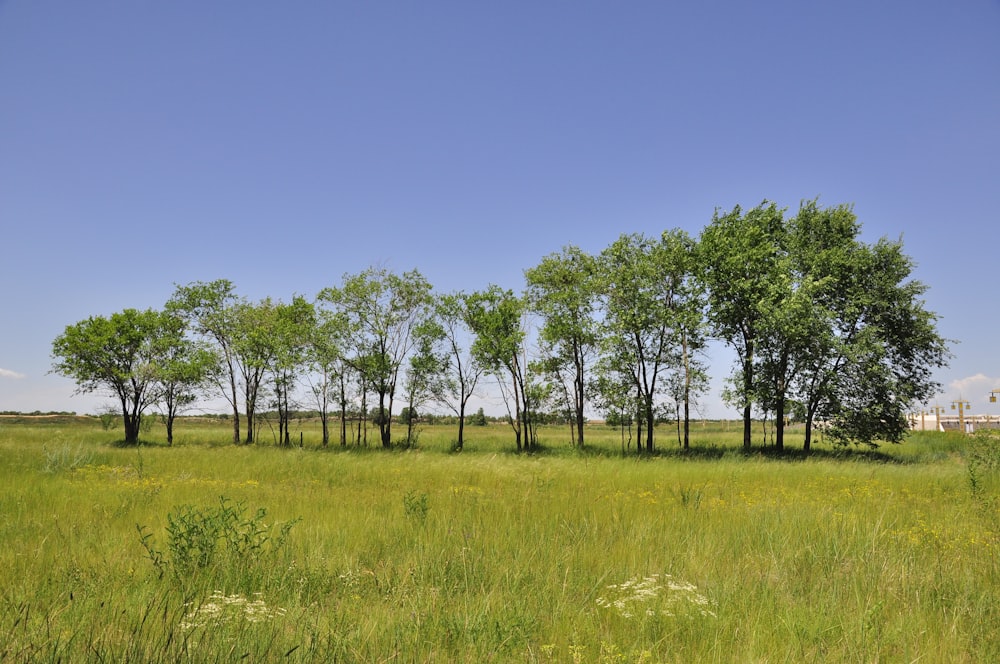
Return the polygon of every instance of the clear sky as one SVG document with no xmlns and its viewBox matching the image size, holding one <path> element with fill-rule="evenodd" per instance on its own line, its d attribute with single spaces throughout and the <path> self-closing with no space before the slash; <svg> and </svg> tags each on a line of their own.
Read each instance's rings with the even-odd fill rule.
<svg viewBox="0 0 1000 664">
<path fill-rule="evenodd" d="M 129 308 L 160 308 L 178 284 L 228 277 L 247 298 L 309 296 L 374 263 L 400 272 L 417 267 L 439 291 L 479 289 L 492 282 L 520 290 L 525 269 L 569 243 L 596 254 L 624 232 L 656 233 L 678 226 L 696 236 L 718 209 L 773 200 L 794 212 L 801 200 L 819 197 L 821 204 L 853 203 L 867 240 L 902 237 L 944 336 L 956 340 L 951 368 L 940 372 L 942 406 L 962 395 L 977 412 L 1000 412 L 985 396 L 1000 385 L 1000 272 L 995 263 L 1000 241 L 1000 1 L 802 0 L 412 2 L 200 0 L 0 0 L 0 410 L 96 410 L 105 398 L 73 396 L 74 383 L 51 374 L 51 341 L 72 322 Z M 728 416 L 714 393 L 704 399 L 710 416 Z M 721 351 L 715 361 L 716 388 L 730 365 Z"/>
</svg>

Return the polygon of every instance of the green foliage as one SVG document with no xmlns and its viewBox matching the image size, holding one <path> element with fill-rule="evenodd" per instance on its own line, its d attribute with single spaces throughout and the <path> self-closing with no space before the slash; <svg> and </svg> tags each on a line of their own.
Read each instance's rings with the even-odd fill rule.
<svg viewBox="0 0 1000 664">
<path fill-rule="evenodd" d="M 108 390 L 121 405 L 126 444 L 138 443 L 142 415 L 146 408 L 160 399 L 162 392 L 158 367 L 164 354 L 176 337 L 177 319 L 169 314 L 150 309 L 143 311 L 126 309 L 109 317 L 93 316 L 68 327 L 53 342 L 54 371 L 76 381 L 80 392 L 89 393 L 101 390 Z"/>
<path fill-rule="evenodd" d="M 141 543 L 159 576 L 169 573 L 178 580 L 187 580 L 197 573 L 218 565 L 245 568 L 263 564 L 284 547 L 289 533 L 296 521 L 288 522 L 276 528 L 263 522 L 267 511 L 262 507 L 250 515 L 242 502 L 235 502 L 220 496 L 219 505 L 213 508 L 201 508 L 190 505 L 183 505 L 167 515 L 167 551 L 157 549 L 152 535 L 145 526 L 137 525 Z"/>
<path fill-rule="evenodd" d="M 474 426 L 478 426 L 483 427 L 487 425 L 487 420 L 483 407 L 479 407 L 475 413 L 469 416 L 469 423 Z"/>
<path fill-rule="evenodd" d="M 99 419 L 103 430 L 108 431 L 112 430 L 117 426 L 120 416 L 112 411 L 108 410 L 104 410 L 98 414 Z"/>
<path fill-rule="evenodd" d="M 970 491 L 979 508 L 980 514 L 986 518 L 993 533 L 1000 537 L 1000 474 L 1000 433 L 992 430 L 981 430 L 968 439 L 968 445 L 965 453 Z"/>
<path fill-rule="evenodd" d="M 425 522 L 429 510 L 428 495 L 423 492 L 418 492 L 414 489 L 405 494 L 403 498 L 404 512 L 407 517 L 412 520 L 421 524 Z"/>
</svg>

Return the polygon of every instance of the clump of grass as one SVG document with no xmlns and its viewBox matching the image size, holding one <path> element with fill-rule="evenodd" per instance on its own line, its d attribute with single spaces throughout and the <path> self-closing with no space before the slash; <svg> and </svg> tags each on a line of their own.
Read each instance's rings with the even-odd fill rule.
<svg viewBox="0 0 1000 664">
<path fill-rule="evenodd" d="M 43 468 L 43 472 L 51 474 L 72 471 L 90 464 L 93 458 L 93 454 L 79 445 L 72 447 L 68 444 L 62 444 L 58 448 L 52 449 L 44 447 L 45 462 Z"/>
</svg>

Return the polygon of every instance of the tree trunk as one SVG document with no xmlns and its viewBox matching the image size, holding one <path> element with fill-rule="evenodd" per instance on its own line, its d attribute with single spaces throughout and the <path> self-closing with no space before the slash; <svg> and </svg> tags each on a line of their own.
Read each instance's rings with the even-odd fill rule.
<svg viewBox="0 0 1000 664">
<path fill-rule="evenodd" d="M 744 393 L 743 397 L 745 401 L 743 416 L 744 436 L 744 451 L 749 452 L 751 448 L 752 436 L 752 409 L 751 396 L 753 389 L 753 343 L 747 340 L 746 347 L 746 357 L 744 361 L 743 372 L 744 383 L 743 387 Z"/>
<path fill-rule="evenodd" d="M 346 447 L 347 441 L 347 432 L 346 409 L 347 404 L 345 379 L 341 374 L 340 383 L 340 392 L 339 396 L 340 404 L 340 443 L 341 447 Z"/>
<path fill-rule="evenodd" d="M 682 348 L 683 354 L 684 376 L 683 407 L 684 428 L 683 429 L 683 450 L 689 450 L 690 424 L 690 396 L 691 376 L 690 361 L 688 347 L 688 339 L 686 333 L 683 338 L 683 343 Z"/>
<path fill-rule="evenodd" d="M 233 443 L 238 445 L 241 441 L 240 422 L 240 415 L 236 384 L 232 366 L 230 364 L 230 384 L 232 399 L 231 404 L 233 408 Z"/>
<path fill-rule="evenodd" d="M 125 413 L 124 416 L 125 444 L 138 444 L 139 426 L 139 421 L 138 416 L 129 413 Z"/>
<path fill-rule="evenodd" d="M 584 432 L 585 384 L 584 362 L 582 352 L 579 348 L 575 348 L 576 364 L 576 375 L 574 383 L 576 424 L 577 432 L 577 444 L 581 450 L 584 446 Z"/>
<path fill-rule="evenodd" d="M 784 395 L 783 394 L 778 397 L 776 411 L 776 437 L 775 441 L 776 449 L 783 452 L 784 446 L 784 425 L 785 403 Z"/>
</svg>

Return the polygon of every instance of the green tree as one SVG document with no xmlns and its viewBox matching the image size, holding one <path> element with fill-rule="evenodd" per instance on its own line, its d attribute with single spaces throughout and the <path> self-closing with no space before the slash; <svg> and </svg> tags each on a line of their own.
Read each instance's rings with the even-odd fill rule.
<svg viewBox="0 0 1000 664">
<path fill-rule="evenodd" d="M 357 275 L 346 275 L 340 288 L 324 288 L 319 297 L 343 312 L 356 334 L 355 340 L 354 367 L 360 374 L 365 385 L 370 386 L 378 398 L 378 424 L 383 447 L 391 447 L 392 408 L 400 373 L 416 342 L 414 331 L 429 314 L 431 302 L 431 286 L 419 272 L 414 270 L 398 275 L 381 268 L 370 268 Z"/>
<path fill-rule="evenodd" d="M 280 305 L 268 297 L 255 304 L 245 300 L 236 303 L 233 309 L 234 332 L 231 342 L 233 358 L 243 390 L 244 413 L 247 425 L 244 444 L 253 444 L 257 438 L 258 429 L 257 410 L 266 389 L 264 381 L 278 354 L 280 319 Z"/>
<path fill-rule="evenodd" d="M 532 400 L 534 394 L 530 382 L 524 344 L 526 335 L 522 319 L 526 311 L 526 304 L 523 298 L 518 297 L 510 290 L 491 284 L 487 289 L 469 294 L 466 300 L 468 308 L 468 324 L 475 337 L 472 346 L 472 351 L 476 359 L 487 371 L 495 376 L 508 411 L 508 419 L 514 432 L 517 451 L 532 450 L 537 442 L 533 416 L 534 404 Z"/>
<path fill-rule="evenodd" d="M 803 204 L 793 224 L 802 245 L 796 252 L 802 261 L 811 261 L 815 281 L 823 284 L 816 297 L 826 327 L 816 334 L 798 381 L 801 401 L 806 405 L 807 433 L 805 447 L 809 449 L 813 417 L 820 416 L 830 424 L 830 435 L 835 441 L 874 444 L 878 441 L 900 442 L 908 429 L 906 414 L 917 404 L 927 401 L 940 387 L 931 375 L 936 369 L 946 365 L 949 358 L 948 341 L 940 336 L 936 328 L 937 316 L 925 309 L 923 299 L 927 286 L 912 278 L 913 262 L 903 251 L 901 242 L 882 239 L 870 246 L 857 239 L 860 229 L 852 210 L 845 205 L 823 210 L 813 201 Z"/>
<path fill-rule="evenodd" d="M 692 395 L 692 388 L 696 386 L 694 353 L 702 346 L 701 306 L 692 277 L 694 241 L 682 231 L 672 229 L 656 239 L 640 235 L 623 235 L 601 254 L 602 277 L 601 286 L 604 297 L 604 354 L 611 359 L 604 366 L 616 373 L 630 376 L 637 409 L 637 429 L 640 447 L 643 434 L 639 427 L 645 427 L 645 450 L 652 453 L 654 447 L 654 429 L 660 404 L 660 396 L 668 386 L 666 377 L 672 373 L 685 375 L 680 396 L 687 414 Z M 617 380 L 604 381 L 606 386 L 615 385 Z"/>
<path fill-rule="evenodd" d="M 760 385 L 755 376 L 758 349 L 771 325 L 771 317 L 781 307 L 782 293 L 780 287 L 784 283 L 781 245 L 777 240 L 783 231 L 783 212 L 773 203 L 765 201 L 756 207 L 745 212 L 738 206 L 726 214 L 715 213 L 712 222 L 703 230 L 698 243 L 698 274 L 707 291 L 708 319 L 713 334 L 735 350 L 738 362 L 733 383 L 733 398 L 743 409 L 744 449 L 749 451 L 752 440 L 752 409 Z"/>
<path fill-rule="evenodd" d="M 196 401 L 199 395 L 205 387 L 216 360 L 215 356 L 202 344 L 186 337 L 187 326 L 184 320 L 169 313 L 169 320 L 165 322 L 165 334 L 156 353 L 156 375 L 159 386 L 160 402 L 164 405 L 167 442 L 170 446 L 173 442 L 173 428 L 177 415 Z"/>
<path fill-rule="evenodd" d="M 75 380 L 80 394 L 106 390 L 118 400 L 123 418 L 126 444 L 137 444 L 142 415 L 146 408 L 161 398 L 157 366 L 164 348 L 164 339 L 173 338 L 175 321 L 167 314 L 150 309 L 143 311 L 129 308 L 108 317 L 94 316 L 70 326 L 53 341 L 53 370 L 59 374 Z"/>
<path fill-rule="evenodd" d="M 484 371 L 484 367 L 476 358 L 467 342 L 470 330 L 469 323 L 469 311 L 465 294 L 458 293 L 442 295 L 435 300 L 435 317 L 441 327 L 445 350 L 442 358 L 444 362 L 442 378 L 433 385 L 435 399 L 452 410 L 458 418 L 458 434 L 456 444 L 456 450 L 462 450 L 464 446 L 465 411 L 469 400 L 473 395 Z"/>
<path fill-rule="evenodd" d="M 274 333 L 272 338 L 274 345 L 270 369 L 274 384 L 274 392 L 279 419 L 278 439 L 281 445 L 289 446 L 291 441 L 289 427 L 292 408 L 291 394 L 294 390 L 300 374 L 308 364 L 307 357 L 317 323 L 314 305 L 301 296 L 295 296 L 290 303 L 278 303 L 275 308 Z"/>
<path fill-rule="evenodd" d="M 221 279 L 210 282 L 194 282 L 185 286 L 176 286 L 175 292 L 167 304 L 167 311 L 182 318 L 191 324 L 194 332 L 212 343 L 215 347 L 216 361 L 211 375 L 221 394 L 232 408 L 233 426 L 233 444 L 239 444 L 241 439 L 240 408 L 238 385 L 238 356 L 236 346 L 239 333 L 237 325 L 237 305 L 243 301 L 236 294 L 232 281 Z"/>
<path fill-rule="evenodd" d="M 414 433 L 418 418 L 418 408 L 421 408 L 437 394 L 441 392 L 440 384 L 447 376 L 448 357 L 442 343 L 445 337 L 445 331 L 435 318 L 428 318 L 414 329 L 415 342 L 413 351 L 409 358 L 407 370 L 403 385 L 406 404 L 404 408 L 407 417 L 401 419 L 407 426 L 405 444 L 408 448 L 415 443 Z"/>
<path fill-rule="evenodd" d="M 347 445 L 347 424 L 348 386 L 352 369 L 348 361 L 349 335 L 349 324 L 346 316 L 342 311 L 329 309 L 321 306 L 317 308 L 317 323 L 313 330 L 308 350 L 308 360 L 318 378 L 311 386 L 320 414 L 322 429 L 322 444 L 325 448 L 329 443 L 329 403 L 334 400 L 339 406 L 340 412 L 339 442 L 342 447 Z"/>
<path fill-rule="evenodd" d="M 539 334 L 545 354 L 545 365 L 548 374 L 555 377 L 563 391 L 568 381 L 572 386 L 571 394 L 567 394 L 575 428 L 575 443 L 583 448 L 586 402 L 587 366 L 598 346 L 599 332 L 594 313 L 598 302 L 597 284 L 598 264 L 595 258 L 574 246 L 567 246 L 560 253 L 547 256 L 536 266 L 525 271 L 528 302 L 532 309 L 541 315 L 543 322 Z"/>
</svg>

